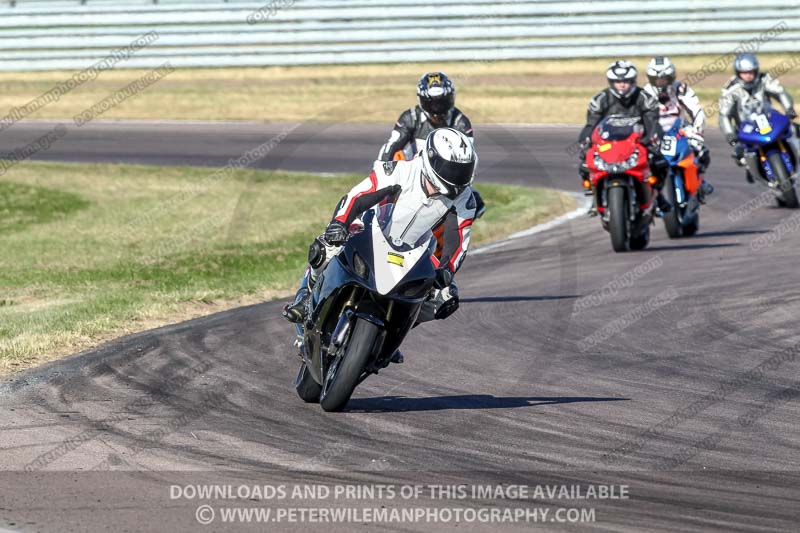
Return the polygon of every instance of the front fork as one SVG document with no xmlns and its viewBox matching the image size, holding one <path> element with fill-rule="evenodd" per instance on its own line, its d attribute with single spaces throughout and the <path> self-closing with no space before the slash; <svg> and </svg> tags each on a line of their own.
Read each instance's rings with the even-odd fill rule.
<svg viewBox="0 0 800 533">
<path fill-rule="evenodd" d="M 757 177 L 765 178 L 769 186 L 772 187 L 776 186 L 774 169 L 771 168 L 766 151 L 761 147 L 755 152 L 745 152 L 746 167 L 752 176 Z M 782 159 L 792 182 L 793 182 L 798 170 L 797 166 L 798 158 L 798 153 L 793 138 L 788 141 L 778 141 L 778 147 L 781 153 Z"/>
<path fill-rule="evenodd" d="M 636 219 L 639 208 L 636 191 L 635 187 L 632 182 L 632 178 L 628 176 L 618 176 L 616 177 L 609 177 L 605 178 L 602 189 L 598 189 L 600 193 L 597 204 L 603 206 L 603 215 L 602 219 L 605 223 L 609 222 L 608 198 L 610 189 L 614 187 L 625 187 L 629 206 L 629 220 L 633 223 Z"/>
<path fill-rule="evenodd" d="M 672 185 L 674 185 L 676 202 L 678 205 L 674 207 L 685 208 L 689 199 L 688 199 L 686 191 L 683 177 L 681 173 L 670 170 L 672 178 Z"/>
</svg>

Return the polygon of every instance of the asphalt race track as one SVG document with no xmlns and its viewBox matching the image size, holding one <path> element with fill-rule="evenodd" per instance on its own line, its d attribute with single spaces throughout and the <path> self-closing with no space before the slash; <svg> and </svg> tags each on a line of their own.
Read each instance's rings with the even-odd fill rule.
<svg viewBox="0 0 800 533">
<path fill-rule="evenodd" d="M 771 205 L 735 210 L 760 193 L 733 163 L 715 130 L 709 134 L 713 161 L 708 177 L 718 190 L 702 211 L 700 233 L 692 239 L 669 240 L 659 220 L 647 251 L 615 255 L 597 219 L 585 217 L 470 258 L 459 274 L 463 306 L 451 319 L 415 328 L 404 346 L 405 361 L 362 383 L 345 413 L 328 414 L 298 398 L 292 385 L 298 368 L 291 327 L 278 316 L 282 301 L 243 308 L 125 338 L 31 372 L 8 378 L 0 385 L 0 527 L 25 531 L 274 531 L 563 530 L 795 531 L 800 520 L 800 367 L 798 350 L 800 224 L 790 211 Z M 390 524 L 220 523 L 198 526 L 197 505 L 334 506 L 375 504 L 351 494 L 347 500 L 200 500 L 170 493 L 172 485 L 383 484 L 579 485 L 627 485 L 628 498 L 591 500 L 518 498 L 378 500 L 379 506 L 551 508 L 545 523 L 396 523 Z M 221 165 L 292 126 L 288 125 L 97 123 L 74 129 L 37 158 L 52 160 Z M 564 152 L 576 137 L 577 127 L 476 127 L 480 179 L 578 190 L 573 158 Z M 388 130 L 384 126 L 319 126 L 297 126 L 257 167 L 327 172 L 365 171 Z M 44 133 L 52 124 L 26 121 L 0 133 L 0 153 L 7 153 Z M 562 523 L 551 520 L 557 508 L 595 508 L 593 523 Z"/>
</svg>

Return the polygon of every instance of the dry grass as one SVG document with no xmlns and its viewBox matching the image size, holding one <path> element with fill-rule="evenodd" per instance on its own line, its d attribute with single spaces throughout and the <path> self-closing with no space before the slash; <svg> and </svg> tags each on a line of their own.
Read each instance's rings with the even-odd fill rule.
<svg viewBox="0 0 800 533">
<path fill-rule="evenodd" d="M 415 85 L 420 74 L 429 70 L 443 70 L 453 77 L 458 87 L 457 105 L 474 117 L 476 123 L 582 122 L 589 97 L 605 85 L 604 74 L 608 59 L 509 61 L 497 62 L 406 63 L 387 65 L 197 69 L 177 70 L 141 93 L 105 113 L 104 118 L 288 121 L 353 122 L 393 122 L 400 112 L 415 102 Z M 146 72 L 141 70 L 119 70 L 102 73 L 99 77 L 33 114 L 33 118 L 69 118 L 88 108 Z M 23 105 L 70 76 L 72 72 L 36 72 L 32 73 L 0 73 L 0 110 Z M 706 105 L 713 103 L 729 73 L 712 74 L 696 86 Z M 680 77 L 713 62 L 720 56 L 675 57 Z M 784 55 L 761 55 L 762 66 L 767 69 L 792 56 Z M 782 79 L 788 88 L 800 88 L 799 69 L 785 74 Z M 632 57 L 642 71 L 648 58 Z"/>
<path fill-rule="evenodd" d="M 9 170 L 0 180 L 0 214 L 7 223 L 0 226 L 0 368 L 0 374 L 25 368 L 97 345 L 114 337 L 228 309 L 291 294 L 306 262 L 308 242 L 321 231 L 339 197 L 363 176 L 322 177 L 305 174 L 242 169 L 221 181 L 203 182 L 217 170 L 207 168 L 25 162 Z M 475 244 L 503 236 L 573 208 L 572 200 L 552 190 L 486 184 L 480 187 L 489 211 L 475 226 Z"/>
</svg>

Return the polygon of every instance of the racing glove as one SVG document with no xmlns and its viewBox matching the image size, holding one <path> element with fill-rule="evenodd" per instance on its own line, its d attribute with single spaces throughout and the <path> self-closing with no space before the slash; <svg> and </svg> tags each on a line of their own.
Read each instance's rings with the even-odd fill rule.
<svg viewBox="0 0 800 533">
<path fill-rule="evenodd" d="M 786 110 L 788 116 L 790 120 L 794 120 L 798 116 L 794 108 L 790 108 Z"/>
<path fill-rule="evenodd" d="M 703 135 L 699 133 L 695 130 L 693 126 L 690 125 L 683 128 L 683 132 L 692 148 L 699 152 L 703 147 L 704 143 L 704 139 Z"/>
<path fill-rule="evenodd" d="M 323 235 L 324 240 L 329 244 L 335 246 L 343 244 L 347 239 L 349 235 L 347 227 L 341 222 L 334 220 L 328 224 Z"/>
</svg>

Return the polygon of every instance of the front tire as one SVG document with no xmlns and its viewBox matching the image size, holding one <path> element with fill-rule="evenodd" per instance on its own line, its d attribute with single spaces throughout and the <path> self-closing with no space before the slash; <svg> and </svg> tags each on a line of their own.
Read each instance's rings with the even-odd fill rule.
<svg viewBox="0 0 800 533">
<path fill-rule="evenodd" d="M 672 209 L 667 213 L 663 213 L 663 218 L 667 234 L 669 238 L 674 239 L 682 237 L 684 232 L 680 221 L 679 212 L 680 207 L 678 205 L 675 189 L 675 177 L 671 172 L 666 180 L 663 188 L 665 199 L 672 205 Z"/>
<path fill-rule="evenodd" d="M 771 168 L 776 179 L 776 183 L 783 188 L 788 185 L 785 191 L 781 194 L 783 202 L 787 208 L 795 209 L 800 206 L 794 186 L 789 183 L 790 179 L 782 157 L 780 153 L 773 153 L 768 159 Z"/>
<path fill-rule="evenodd" d="M 321 407 L 328 412 L 337 412 L 342 410 L 348 402 L 371 355 L 379 331 L 379 327 L 365 320 L 357 319 L 343 355 L 337 357 L 331 364 L 325 376 L 320 398 Z"/>
<path fill-rule="evenodd" d="M 311 375 L 305 362 L 301 364 L 301 365 L 295 384 L 296 390 L 301 399 L 307 403 L 319 403 L 322 386 L 315 381 Z"/>
<path fill-rule="evenodd" d="M 621 187 L 612 187 L 608 192 L 608 209 L 610 210 L 608 227 L 611 239 L 612 247 L 615 252 L 629 251 L 628 222 L 629 214 L 628 210 L 629 208 L 627 200 L 626 190 Z"/>
</svg>

